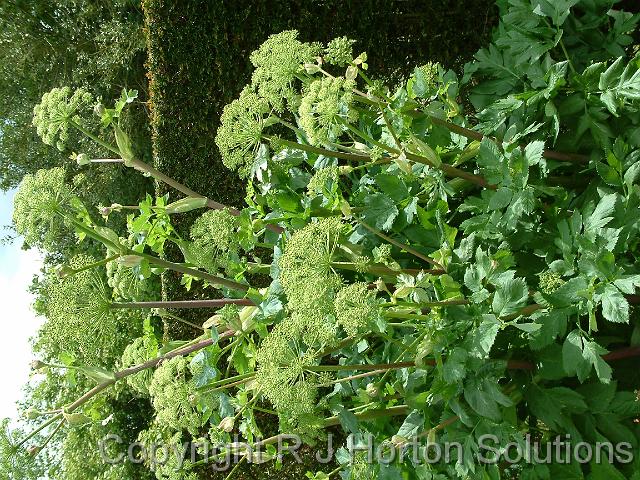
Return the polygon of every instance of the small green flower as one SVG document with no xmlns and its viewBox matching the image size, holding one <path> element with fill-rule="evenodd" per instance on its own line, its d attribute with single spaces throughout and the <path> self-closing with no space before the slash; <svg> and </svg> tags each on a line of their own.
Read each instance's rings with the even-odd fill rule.
<svg viewBox="0 0 640 480">
<path fill-rule="evenodd" d="M 541 291 L 547 294 L 552 294 L 565 283 L 559 274 L 550 270 L 547 270 L 539 274 L 539 285 Z"/>
<path fill-rule="evenodd" d="M 371 264 L 371 258 L 367 256 L 364 256 L 360 255 L 355 258 L 353 263 L 357 272 L 363 274 L 363 273 L 367 273 Z"/>
<path fill-rule="evenodd" d="M 267 101 L 259 97 L 252 89 L 245 87 L 238 98 L 224 107 L 221 117 L 221 123 L 215 138 L 215 142 L 220 151 L 224 165 L 231 170 L 236 170 L 241 177 L 245 178 L 250 175 L 255 156 L 259 148 L 269 111 L 269 106 Z"/>
<path fill-rule="evenodd" d="M 334 293 L 341 284 L 341 279 L 331 270 L 331 260 L 333 253 L 344 227 L 339 218 L 330 217 L 308 225 L 293 234 L 286 244 L 284 252 L 279 261 L 280 271 L 280 282 L 287 297 L 290 309 L 303 308 L 308 305 L 315 309 L 320 304 L 332 299 Z"/>
<path fill-rule="evenodd" d="M 367 284 L 362 282 L 357 282 L 344 287 L 336 293 L 335 304 L 337 323 L 342 326 L 349 336 L 354 336 L 365 331 L 370 330 L 372 323 L 378 318 L 378 306 L 375 295 L 375 291 L 369 289 Z"/>
<path fill-rule="evenodd" d="M 353 60 L 353 45 L 356 41 L 345 37 L 339 37 L 330 41 L 325 51 L 324 59 L 327 63 L 338 66 L 343 66 L 352 62 Z"/>
<path fill-rule="evenodd" d="M 306 134 L 309 141 L 312 145 L 321 145 L 331 142 L 335 142 L 346 129 L 344 122 L 352 123 L 358 119 L 358 113 L 352 108 L 353 100 L 353 88 L 355 88 L 355 82 L 341 77 L 324 77 L 314 81 L 306 88 L 299 108 L 300 124 Z"/>
<path fill-rule="evenodd" d="M 303 64 L 312 62 L 320 53 L 322 48 L 319 44 L 303 43 L 298 40 L 298 33 L 295 29 L 272 35 L 255 51 L 251 54 L 250 59 L 252 63 L 256 68 L 252 77 L 252 84 L 261 98 L 267 100 L 274 110 L 280 113 L 287 107 L 290 111 L 295 112 L 299 103 L 299 97 L 295 88 L 296 76 L 301 70 Z"/>
<path fill-rule="evenodd" d="M 263 341 L 256 355 L 258 366 L 256 374 L 256 381 L 261 391 L 272 404 L 280 416 L 282 431 L 302 433 L 309 437 L 318 433 L 311 427 L 316 424 L 320 431 L 321 418 L 318 414 L 317 390 L 319 386 L 330 380 L 328 375 L 308 371 L 307 367 L 318 364 L 319 360 L 316 350 L 303 342 L 299 323 L 294 323 L 287 319 L 276 326 Z"/>
<path fill-rule="evenodd" d="M 145 335 L 145 336 L 137 338 L 125 348 L 121 358 L 121 364 L 122 368 L 128 368 L 143 363 L 148 360 L 157 356 L 158 350 L 158 344 L 155 338 L 151 335 Z M 141 394 L 145 395 L 149 395 L 149 386 L 152 380 L 153 372 L 150 368 L 126 377 L 126 382 L 132 389 Z"/>
<path fill-rule="evenodd" d="M 59 150 L 64 151 L 69 135 L 68 128 L 71 120 L 78 121 L 77 113 L 82 109 L 90 105 L 93 100 L 92 95 L 85 90 L 81 88 L 74 91 L 72 95 L 70 87 L 64 87 L 53 89 L 42 96 L 41 103 L 34 107 L 34 112 L 33 123 L 37 130 L 38 135 L 42 138 L 43 142 L 48 145 L 55 145 Z"/>
</svg>

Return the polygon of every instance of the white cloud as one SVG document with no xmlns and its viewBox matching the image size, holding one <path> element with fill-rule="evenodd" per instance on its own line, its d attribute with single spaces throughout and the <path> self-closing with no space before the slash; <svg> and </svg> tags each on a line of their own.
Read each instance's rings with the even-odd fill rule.
<svg viewBox="0 0 640 480">
<path fill-rule="evenodd" d="M 33 275 L 39 272 L 42 262 L 41 255 L 34 249 L 25 252 L 19 248 L 19 241 L 11 245 L 2 246 L 3 265 L 0 265 L 0 301 L 4 308 L 2 318 L 2 341 L 0 345 L 0 362 L 3 374 L 3 388 L 0 397 L 0 418 L 8 417 L 16 419 L 16 401 L 22 397 L 21 389 L 28 380 L 32 356 L 29 338 L 33 336 L 42 322 L 41 318 L 37 317 L 31 308 L 33 297 L 27 290 L 32 280 Z"/>
</svg>

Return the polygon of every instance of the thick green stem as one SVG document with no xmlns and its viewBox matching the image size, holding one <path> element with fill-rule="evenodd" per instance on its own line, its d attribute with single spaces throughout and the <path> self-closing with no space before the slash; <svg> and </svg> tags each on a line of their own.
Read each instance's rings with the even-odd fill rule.
<svg viewBox="0 0 640 480">
<path fill-rule="evenodd" d="M 139 302 L 111 303 L 110 307 L 114 309 L 136 309 L 155 308 L 178 309 L 214 308 L 218 308 L 227 305 L 232 305 L 252 306 L 256 304 L 250 299 L 235 299 L 225 298 L 223 299 L 197 300 L 171 301 L 155 301 Z"/>
<path fill-rule="evenodd" d="M 208 338 L 188 346 L 183 347 L 173 351 L 120 371 L 115 373 L 113 379 L 100 383 L 70 404 L 65 409 L 66 413 L 71 413 L 78 408 L 84 405 L 98 394 L 114 385 L 118 381 L 127 377 L 148 369 L 154 368 L 162 362 L 166 361 L 178 356 L 185 356 L 205 348 L 213 344 L 213 339 Z M 236 332 L 228 331 L 220 335 L 219 340 L 233 336 Z M 61 415 L 51 418 L 53 419 L 61 417 Z M 49 423 L 52 423 L 50 419 Z"/>
<path fill-rule="evenodd" d="M 399 363 L 383 364 L 364 364 L 342 365 L 328 365 L 306 366 L 305 369 L 312 372 L 325 372 L 348 371 L 369 371 L 390 370 L 406 368 L 415 366 L 414 362 L 397 362 Z"/>
<path fill-rule="evenodd" d="M 206 198 L 208 207 L 212 209 L 226 209 L 231 213 L 236 216 L 240 215 L 240 211 L 232 207 L 228 207 L 205 196 L 198 193 L 156 169 L 150 165 L 140 160 L 133 158 L 130 163 L 132 167 L 140 171 L 147 173 L 160 182 L 164 183 L 177 190 L 189 197 Z M 71 124 L 82 133 L 103 147 L 119 155 L 121 154 L 120 150 L 115 146 L 109 144 L 98 137 L 75 122 L 71 120 Z M 283 229 L 275 225 L 268 225 L 267 228 L 277 233 L 282 233 Z"/>
<path fill-rule="evenodd" d="M 240 382 L 247 381 L 255 377 L 255 372 L 249 372 L 249 373 L 238 375 L 231 377 L 225 378 L 214 382 L 202 388 L 202 392 L 208 392 L 217 388 L 232 385 L 238 384 Z"/>
<path fill-rule="evenodd" d="M 263 139 L 270 141 L 276 141 L 281 144 L 307 152 L 334 158 L 362 162 L 367 162 L 371 160 L 369 156 L 345 153 L 326 149 L 279 138 L 263 135 Z"/>
<path fill-rule="evenodd" d="M 70 120 L 70 124 L 79 131 L 92 140 L 106 149 L 118 155 L 122 155 L 120 151 L 117 147 L 106 142 L 98 137 L 88 130 L 83 127 L 79 124 L 73 120 Z"/>
<path fill-rule="evenodd" d="M 56 421 L 62 418 L 62 413 L 59 413 L 46 421 L 39 426 L 16 444 L 16 447 L 21 447 L 21 446 L 47 427 L 52 424 Z"/>
</svg>

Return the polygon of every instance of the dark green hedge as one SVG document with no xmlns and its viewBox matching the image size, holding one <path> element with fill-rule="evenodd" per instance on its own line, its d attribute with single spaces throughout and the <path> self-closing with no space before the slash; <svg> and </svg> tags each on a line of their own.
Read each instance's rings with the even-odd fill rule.
<svg viewBox="0 0 640 480">
<path fill-rule="evenodd" d="M 368 51 L 370 70 L 373 74 L 397 75 L 429 60 L 435 60 L 449 66 L 458 66 L 478 49 L 481 40 L 489 34 L 494 16 L 493 0 L 468 0 L 451 2 L 446 0 L 397 1 L 371 0 L 350 1 L 338 0 L 313 1 L 309 0 L 213 1 L 194 0 L 185 2 L 169 0 L 143 0 L 146 21 L 153 137 L 156 166 L 198 190 L 223 202 L 239 204 L 243 196 L 240 181 L 221 165 L 214 141 L 219 116 L 223 106 L 234 98 L 249 79 L 252 68 L 248 58 L 251 51 L 261 44 L 269 34 L 292 28 L 299 29 L 304 40 L 326 41 L 337 36 L 346 35 L 357 40 L 356 49 Z"/>
</svg>

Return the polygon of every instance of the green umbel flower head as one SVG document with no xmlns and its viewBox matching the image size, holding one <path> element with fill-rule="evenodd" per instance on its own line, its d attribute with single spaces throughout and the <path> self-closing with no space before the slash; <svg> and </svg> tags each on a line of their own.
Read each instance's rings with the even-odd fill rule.
<svg viewBox="0 0 640 480">
<path fill-rule="evenodd" d="M 41 103 L 34 107 L 34 112 L 33 123 L 37 130 L 38 135 L 42 138 L 43 142 L 48 145 L 55 145 L 59 150 L 63 151 L 69 136 L 68 130 L 70 121 L 78 121 L 77 114 L 81 109 L 90 105 L 93 101 L 92 96 L 84 88 L 77 89 L 71 96 L 71 89 L 68 87 L 55 88 L 42 96 Z"/>
<path fill-rule="evenodd" d="M 217 131 L 215 142 L 220 151 L 224 165 L 231 170 L 236 170 L 241 177 L 245 178 L 250 175 L 255 156 L 259 147 L 270 109 L 267 101 L 259 97 L 251 88 L 245 87 L 238 98 L 224 107 L 221 117 L 221 124 Z"/>
<path fill-rule="evenodd" d="M 330 41 L 325 50 L 324 60 L 330 64 L 338 66 L 343 66 L 353 62 L 353 44 L 356 42 L 346 37 L 339 37 Z"/>
<path fill-rule="evenodd" d="M 306 134 L 309 141 L 312 145 L 322 145 L 328 142 L 335 142 L 346 129 L 345 123 L 353 123 L 358 119 L 358 113 L 352 108 L 353 98 L 353 89 L 356 85 L 354 81 L 339 77 L 325 77 L 312 82 L 306 89 L 299 108 L 300 124 Z"/>
<path fill-rule="evenodd" d="M 140 264 L 131 264 L 127 261 L 130 256 L 126 256 L 110 262 L 106 266 L 107 280 L 108 284 L 113 290 L 113 298 L 119 301 L 146 301 L 156 299 L 161 295 L 159 283 L 152 278 L 146 278 L 142 273 Z M 130 248 L 134 247 L 137 243 L 133 236 L 126 238 L 120 237 L 120 245 L 126 245 Z M 115 252 L 108 252 L 108 257 Z"/>
<path fill-rule="evenodd" d="M 128 368 L 143 363 L 148 360 L 157 356 L 158 350 L 158 344 L 155 338 L 151 335 L 145 335 L 145 336 L 137 338 L 125 348 L 121 358 L 121 364 L 122 368 Z M 144 395 L 149 395 L 149 386 L 151 382 L 153 374 L 153 370 L 147 369 L 125 378 L 127 383 L 134 391 Z"/>
<path fill-rule="evenodd" d="M 317 365 L 319 361 L 317 350 L 304 343 L 299 322 L 292 322 L 288 319 L 276 326 L 263 341 L 256 355 L 258 364 L 256 379 L 259 389 L 272 404 L 280 416 L 281 430 L 313 436 L 314 432 L 320 425 L 317 409 L 317 388 L 330 379 L 326 374 L 319 374 L 308 370 L 308 366 Z"/>
<path fill-rule="evenodd" d="M 157 452 L 158 456 L 157 461 L 152 462 L 153 458 L 149 454 L 141 459 L 145 465 L 154 471 L 155 475 L 158 480 L 197 480 L 198 476 L 192 471 L 192 464 L 188 457 L 188 453 L 186 459 L 182 459 L 172 452 L 180 451 L 185 444 L 182 432 L 175 432 L 155 422 L 146 430 L 140 432 L 138 436 L 138 441 L 143 445 L 146 452 L 153 452 L 159 446 L 167 446 L 169 454 L 165 460 L 162 448 Z M 180 464 L 180 460 L 185 460 L 181 463 Z"/>
<path fill-rule="evenodd" d="M 48 170 L 42 169 L 33 174 L 27 174 L 23 179 L 14 198 L 14 206 L 13 221 L 17 232 L 24 237 L 27 244 L 47 249 L 57 240 L 65 234 L 64 219 L 58 214 L 68 207 L 71 201 L 75 198 L 71 190 L 65 183 L 65 174 L 63 168 L 57 167 Z"/>
<path fill-rule="evenodd" d="M 196 392 L 195 387 L 187 375 L 189 371 L 189 361 L 183 357 L 177 356 L 163 363 L 157 368 L 153 375 L 149 390 L 156 415 L 156 420 L 158 424 L 177 431 L 186 430 L 194 436 L 202 425 L 201 418 L 195 407 L 196 399 Z"/>
<path fill-rule="evenodd" d="M 335 307 L 337 323 L 342 326 L 349 336 L 354 336 L 370 329 L 371 324 L 378 318 L 378 307 L 375 296 L 375 291 L 369 289 L 367 283 L 359 282 L 347 286 L 338 291 L 335 300 Z"/>
<path fill-rule="evenodd" d="M 238 227 L 238 218 L 225 209 L 223 210 L 209 210 L 197 219 L 192 226 L 190 233 L 193 244 L 191 249 L 199 265 L 205 269 L 213 274 L 221 269 L 226 269 L 231 258 L 238 255 L 239 245 L 235 234 Z"/>
<path fill-rule="evenodd" d="M 333 182 L 337 182 L 339 177 L 339 168 L 336 166 L 331 166 L 323 168 L 316 171 L 310 180 L 307 186 L 307 191 L 309 195 L 318 194 L 322 194 L 325 190 L 328 183 Z"/>
<path fill-rule="evenodd" d="M 250 59 L 252 63 L 256 68 L 252 77 L 252 85 L 261 97 L 267 100 L 275 111 L 282 113 L 287 105 L 290 111 L 295 112 L 299 103 L 299 97 L 295 88 L 296 76 L 301 70 L 302 65 L 313 61 L 320 53 L 322 48 L 319 44 L 302 43 L 298 39 L 298 31 L 291 30 L 272 35 L 255 51 L 251 54 Z"/>
<path fill-rule="evenodd" d="M 344 227 L 339 218 L 331 217 L 310 224 L 295 232 L 285 245 L 284 252 L 279 261 L 280 273 L 280 282 L 287 297 L 290 310 L 302 309 L 307 307 L 318 308 L 328 301 L 332 301 L 333 295 L 341 284 L 341 280 L 331 269 L 331 260 L 333 253 Z"/>
<path fill-rule="evenodd" d="M 541 291 L 547 294 L 553 294 L 558 288 L 562 286 L 565 282 L 558 273 L 554 272 L 550 270 L 547 270 L 539 274 L 539 285 Z"/>
<path fill-rule="evenodd" d="M 59 345 L 84 363 L 90 365 L 105 362 L 112 356 L 113 347 L 118 331 L 117 320 L 110 307 L 111 293 L 106 284 L 103 269 L 90 269 L 81 271 L 61 279 L 53 278 L 48 286 L 46 295 L 47 299 L 46 308 L 48 320 L 43 327 L 43 332 L 50 343 Z M 77 255 L 68 263 L 75 271 L 95 262 L 95 258 L 85 255 Z"/>
</svg>

